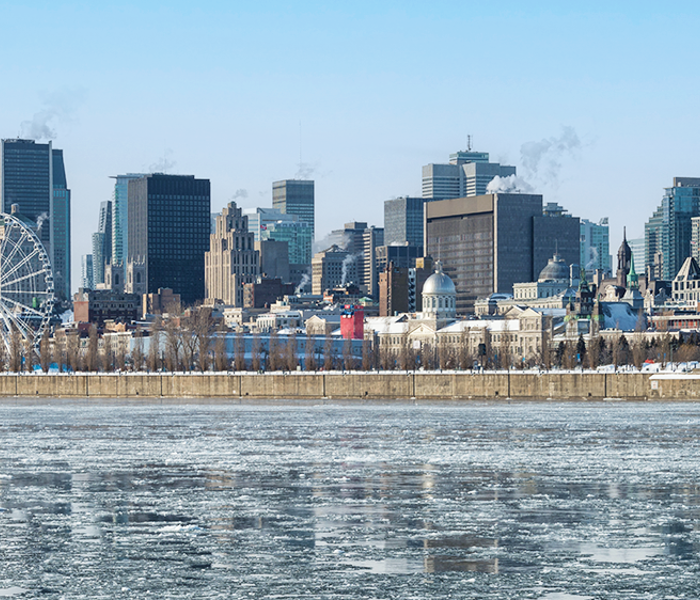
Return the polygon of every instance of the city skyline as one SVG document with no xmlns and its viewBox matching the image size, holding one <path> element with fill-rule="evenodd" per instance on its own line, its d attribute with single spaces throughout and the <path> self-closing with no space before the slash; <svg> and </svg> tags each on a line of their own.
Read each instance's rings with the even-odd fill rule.
<svg viewBox="0 0 700 600">
<path fill-rule="evenodd" d="M 446 162 L 449 154 L 467 148 L 490 153 L 492 161 L 514 166 L 533 191 L 591 222 L 610 217 L 610 248 L 618 247 L 624 225 L 632 238 L 639 237 L 673 177 L 696 177 L 700 140 L 694 124 L 694 81 L 686 77 L 695 54 L 691 39 L 700 9 L 689 3 L 674 4 L 675 12 L 647 2 L 606 7 L 601 2 L 578 7 L 502 3 L 497 6 L 432 4 L 429 11 L 403 3 L 361 4 L 331 8 L 310 2 L 302 7 L 274 1 L 263 8 L 231 6 L 216 2 L 196 7 L 180 2 L 86 6 L 67 2 L 24 6 L 1 4 L 4 21 L 16 24 L 3 35 L 0 45 L 14 59 L 0 70 L 6 93 L 0 118 L 0 137 L 27 136 L 62 147 L 73 201 L 73 290 L 80 272 L 80 256 L 89 252 L 100 202 L 111 200 L 116 173 L 163 171 L 211 179 L 213 211 L 235 198 L 240 207 L 272 206 L 271 183 L 282 179 L 305 178 L 316 181 L 316 238 L 354 219 L 381 226 L 384 199 L 421 195 L 421 166 Z M 455 62 L 468 46 L 469 76 L 462 76 Z M 674 29 L 674 45 L 662 44 L 659 30 Z M 668 94 L 668 83 L 682 80 L 683 93 Z M 27 38 L 34 42 L 20 53 L 10 51 Z M 654 169 L 646 167 L 654 147 Z M 286 91 L 282 102 L 277 93 L 281 85 Z"/>
</svg>

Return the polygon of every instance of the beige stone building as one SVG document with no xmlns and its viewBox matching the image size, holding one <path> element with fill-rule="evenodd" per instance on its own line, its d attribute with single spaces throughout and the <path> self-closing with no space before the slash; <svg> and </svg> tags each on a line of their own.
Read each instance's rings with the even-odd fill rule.
<svg viewBox="0 0 700 600">
<path fill-rule="evenodd" d="M 216 218 L 215 233 L 210 235 L 210 250 L 205 253 L 205 292 L 208 304 L 217 301 L 229 306 L 243 307 L 243 284 L 255 282 L 259 275 L 259 254 L 254 245 L 254 234 L 248 232 L 247 221 L 248 217 L 243 215 L 235 202 L 230 202 Z"/>
</svg>

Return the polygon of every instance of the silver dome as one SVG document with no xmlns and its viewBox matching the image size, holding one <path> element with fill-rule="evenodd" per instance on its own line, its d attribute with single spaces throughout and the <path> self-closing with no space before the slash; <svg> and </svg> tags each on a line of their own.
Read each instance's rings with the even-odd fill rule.
<svg viewBox="0 0 700 600">
<path fill-rule="evenodd" d="M 560 255 L 556 254 L 551 258 L 549 259 L 548 263 L 540 273 L 538 278 L 538 282 L 553 281 L 568 281 L 570 277 L 568 265 Z"/>
<path fill-rule="evenodd" d="M 437 260 L 435 272 L 425 281 L 422 292 L 423 294 L 444 295 L 456 295 L 456 288 L 450 277 L 443 272 L 441 262 Z"/>
</svg>

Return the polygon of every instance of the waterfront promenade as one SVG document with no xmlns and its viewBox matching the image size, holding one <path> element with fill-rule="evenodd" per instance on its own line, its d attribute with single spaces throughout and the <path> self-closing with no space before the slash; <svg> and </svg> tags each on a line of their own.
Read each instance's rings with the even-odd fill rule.
<svg viewBox="0 0 700 600">
<path fill-rule="evenodd" d="M 0 398 L 29 397 L 139 399 L 159 398 L 176 399 L 211 399 L 236 402 L 256 402 L 266 400 L 286 400 L 313 401 L 321 399 L 363 401 L 382 400 L 443 401 L 494 400 L 700 400 L 700 375 L 674 374 L 571 372 L 492 372 L 480 373 L 444 371 L 440 372 L 333 372 L 251 373 L 65 374 L 5 374 L 0 376 Z"/>
</svg>

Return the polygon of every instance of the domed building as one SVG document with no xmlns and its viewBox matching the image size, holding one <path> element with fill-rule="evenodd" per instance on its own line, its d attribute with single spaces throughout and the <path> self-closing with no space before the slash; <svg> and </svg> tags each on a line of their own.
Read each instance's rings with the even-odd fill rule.
<svg viewBox="0 0 700 600">
<path fill-rule="evenodd" d="M 435 272 L 425 281 L 422 292 L 422 297 L 423 317 L 441 320 L 446 319 L 454 319 L 456 316 L 456 288 L 450 277 L 443 272 L 441 263 L 438 259 L 435 266 Z"/>
<path fill-rule="evenodd" d="M 562 257 L 555 253 L 553 257 L 548 260 L 548 264 L 543 268 L 538 277 L 538 282 L 551 282 L 566 283 L 568 287 L 570 277 L 570 273 L 568 265 Z"/>
<path fill-rule="evenodd" d="M 575 289 L 578 285 L 578 277 L 572 277 L 572 270 L 575 275 L 577 271 L 576 265 L 570 268 L 562 257 L 555 253 L 552 258 L 548 259 L 548 263 L 541 271 L 536 282 L 516 283 L 513 287 L 513 302 L 518 303 L 525 303 L 530 306 L 541 307 L 550 307 L 549 302 L 543 303 L 538 301 L 561 297 L 565 307 L 567 299 L 575 295 Z"/>
</svg>

